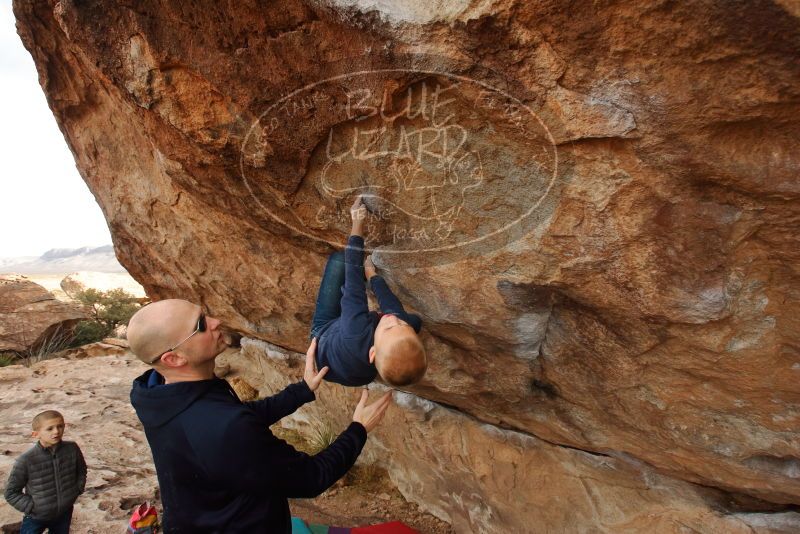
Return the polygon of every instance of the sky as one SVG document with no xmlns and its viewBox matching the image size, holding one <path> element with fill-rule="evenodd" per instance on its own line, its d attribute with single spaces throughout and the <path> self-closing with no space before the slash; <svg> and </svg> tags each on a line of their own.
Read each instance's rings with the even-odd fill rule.
<svg viewBox="0 0 800 534">
<path fill-rule="evenodd" d="M 111 244 L 111 237 L 101 211 L 93 196 L 77 171 L 73 157 L 48 106 L 32 59 L 17 34 L 10 0 L 0 0 L 0 257 L 37 256 L 52 248 L 71 248 Z"/>
</svg>

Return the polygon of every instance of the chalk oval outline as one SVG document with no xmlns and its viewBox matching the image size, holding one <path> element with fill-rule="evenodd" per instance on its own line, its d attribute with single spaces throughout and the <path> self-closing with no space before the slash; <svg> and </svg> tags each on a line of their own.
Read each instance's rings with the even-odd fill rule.
<svg viewBox="0 0 800 534">
<path fill-rule="evenodd" d="M 372 74 L 406 73 L 415 74 L 424 74 L 430 76 L 443 76 L 458 80 L 476 84 L 490 91 L 496 92 L 513 101 L 526 110 L 539 124 L 545 133 L 553 148 L 553 171 L 551 179 L 546 189 L 535 204 L 524 213 L 511 222 L 500 228 L 480 237 L 441 247 L 409 250 L 405 249 L 399 250 L 364 247 L 365 252 L 378 251 L 382 254 L 415 254 L 421 252 L 440 252 L 447 251 L 478 243 L 508 230 L 533 213 L 541 204 L 553 188 L 558 174 L 558 152 L 557 145 L 549 129 L 537 114 L 520 100 L 507 92 L 480 81 L 464 76 L 446 72 L 400 68 L 386 69 L 365 70 L 342 74 L 312 83 L 297 89 L 286 95 L 274 103 L 255 120 L 243 139 L 240 158 L 240 173 L 245 185 L 251 196 L 263 211 L 281 225 L 299 234 L 312 240 L 325 243 L 335 248 L 340 248 L 342 243 L 326 239 L 309 233 L 285 221 L 262 204 L 253 191 L 247 179 L 244 160 L 245 156 L 244 150 L 253 131 L 266 115 L 282 103 L 302 92 L 307 91 L 319 85 L 347 78 Z M 273 194 L 279 200 L 279 195 Z"/>
</svg>

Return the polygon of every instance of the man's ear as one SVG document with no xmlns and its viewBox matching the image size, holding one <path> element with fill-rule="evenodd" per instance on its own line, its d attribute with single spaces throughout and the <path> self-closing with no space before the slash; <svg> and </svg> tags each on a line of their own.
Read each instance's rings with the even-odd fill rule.
<svg viewBox="0 0 800 534">
<path fill-rule="evenodd" d="M 376 349 L 374 345 L 370 348 L 369 353 L 369 362 L 372 364 L 374 364 L 375 357 L 376 353 Z"/>
<path fill-rule="evenodd" d="M 176 352 L 170 351 L 162 356 L 160 361 L 168 367 L 174 368 L 181 367 L 187 364 L 188 360 L 183 356 Z"/>
<path fill-rule="evenodd" d="M 39 432 L 35 430 L 31 432 L 31 437 L 38 438 L 39 436 Z"/>
</svg>

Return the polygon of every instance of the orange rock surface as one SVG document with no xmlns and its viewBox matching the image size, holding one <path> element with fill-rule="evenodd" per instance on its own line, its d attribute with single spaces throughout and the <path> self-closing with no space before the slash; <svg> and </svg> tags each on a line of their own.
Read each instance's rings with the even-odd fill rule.
<svg viewBox="0 0 800 534">
<path fill-rule="evenodd" d="M 39 2 L 14 2 L 20 36 L 36 62 L 42 86 L 84 178 L 106 214 L 119 260 L 154 298 L 179 297 L 197 301 L 247 336 L 304 352 L 319 277 L 327 254 L 345 241 L 352 195 L 366 192 L 372 212 L 368 245 L 390 285 L 425 320 L 424 340 L 432 360 L 427 379 L 410 392 L 486 423 L 562 446 L 635 461 L 663 476 L 728 493 L 749 508 L 774 510 L 800 502 L 800 350 L 798 124 L 800 101 L 800 22 L 791 2 L 580 3 L 500 0 L 495 2 L 397 3 L 291 1 L 196 5 L 190 2 Z M 535 516 L 529 506 L 503 513 Z"/>
</svg>

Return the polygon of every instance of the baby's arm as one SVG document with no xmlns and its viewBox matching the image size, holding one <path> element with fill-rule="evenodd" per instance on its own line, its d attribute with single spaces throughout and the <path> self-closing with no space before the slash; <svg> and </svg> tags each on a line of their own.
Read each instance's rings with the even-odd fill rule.
<svg viewBox="0 0 800 534">
<path fill-rule="evenodd" d="M 343 332 L 346 336 L 355 336 L 359 335 L 371 327 L 363 266 L 364 242 L 363 235 L 363 227 L 366 209 L 359 195 L 351 209 L 352 222 L 352 229 L 345 252 L 345 281 L 343 293 L 341 300 L 341 314 L 340 318 Z"/>
<path fill-rule="evenodd" d="M 16 509 L 24 514 L 28 514 L 33 510 L 34 504 L 33 500 L 31 496 L 22 492 L 28 481 L 28 474 L 27 465 L 25 461 L 16 460 L 9 476 L 4 495 L 5 499 Z"/>
<path fill-rule="evenodd" d="M 370 286 L 378 301 L 380 308 L 383 313 L 387 313 L 394 314 L 411 325 L 418 334 L 422 324 L 421 319 L 416 315 L 407 313 L 399 300 L 390 289 L 384 278 L 376 273 L 370 257 L 365 260 L 365 269 L 369 278 Z"/>
</svg>

